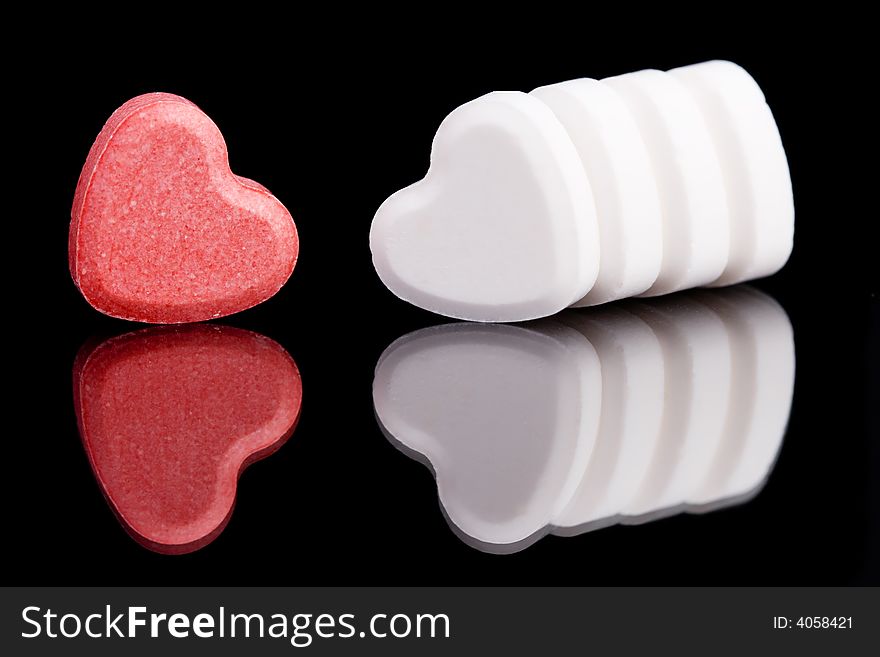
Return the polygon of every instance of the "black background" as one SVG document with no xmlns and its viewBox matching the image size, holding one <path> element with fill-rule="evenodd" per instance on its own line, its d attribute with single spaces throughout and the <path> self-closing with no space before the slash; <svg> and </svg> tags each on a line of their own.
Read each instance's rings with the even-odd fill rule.
<svg viewBox="0 0 880 657">
<path fill-rule="evenodd" d="M 556 34 L 572 17 L 559 14 L 554 28 L 465 30 L 462 23 L 445 33 L 363 26 L 356 39 L 324 24 L 297 23 L 263 35 L 247 24 L 235 32 L 207 32 L 197 43 L 185 29 L 162 28 L 147 36 L 97 30 L 63 42 L 34 39 L 31 48 L 57 48 L 48 65 L 29 64 L 9 106 L 20 115 L 9 136 L 22 139 L 22 206 L 11 206 L 8 221 L 26 231 L 11 256 L 8 327 L 13 330 L 10 411 L 6 545 L 13 553 L 6 577 L 19 584 L 815 584 L 880 583 L 880 466 L 878 462 L 877 271 L 867 226 L 877 221 L 867 176 L 857 157 L 866 139 L 858 112 L 864 87 L 849 83 L 858 54 L 827 43 L 830 28 L 717 31 L 722 14 L 677 37 L 654 25 L 649 39 L 614 24 L 590 23 Z M 387 443 L 374 422 L 371 398 L 373 367 L 386 345 L 407 332 L 445 320 L 396 299 L 373 274 L 367 238 L 370 221 L 382 199 L 424 175 L 437 124 L 456 106 L 491 90 L 521 90 L 578 77 L 600 77 L 646 68 L 664 69 L 714 58 L 732 59 L 750 71 L 762 87 L 779 124 L 792 172 L 797 215 L 794 254 L 782 273 L 756 284 L 782 302 L 794 326 L 798 368 L 792 416 L 777 466 L 762 494 L 746 505 L 702 516 L 680 516 L 637 527 L 612 527 L 574 538 L 547 537 L 519 554 L 499 556 L 480 553 L 456 539 L 441 515 L 431 474 Z M 287 348 L 303 376 L 304 400 L 299 429 L 278 453 L 244 471 L 232 520 L 216 541 L 192 555 L 169 557 L 143 550 L 122 531 L 97 487 L 77 434 L 71 394 L 71 366 L 79 346 L 91 336 L 123 334 L 141 326 L 101 316 L 78 295 L 67 270 L 67 234 L 74 187 L 90 145 L 111 112 L 131 96 L 151 91 L 175 92 L 195 102 L 218 124 L 228 142 L 232 171 L 265 184 L 292 212 L 301 240 L 300 260 L 290 281 L 274 299 L 221 322 L 262 332 Z"/>
</svg>

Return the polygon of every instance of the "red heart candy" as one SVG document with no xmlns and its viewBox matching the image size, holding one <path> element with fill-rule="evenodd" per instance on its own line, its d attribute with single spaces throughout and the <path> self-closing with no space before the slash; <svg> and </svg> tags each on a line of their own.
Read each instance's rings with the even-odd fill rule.
<svg viewBox="0 0 880 657">
<path fill-rule="evenodd" d="M 176 554 L 191 552 L 213 541 L 225 527 L 234 506 L 238 476 L 249 464 L 276 451 L 292 433 L 299 416 L 302 392 L 301 380 L 295 362 L 279 344 L 261 335 L 240 329 L 205 324 L 182 327 L 160 327 L 129 333 L 80 350 L 74 366 L 74 401 L 82 442 L 99 485 L 121 524 L 138 543 L 159 553 Z"/>
<path fill-rule="evenodd" d="M 226 145 L 218 128 L 199 108 L 186 99 L 167 93 L 149 93 L 129 100 L 110 117 L 91 148 L 75 192 L 69 241 L 69 259 L 72 278 L 88 302 L 100 312 L 119 318 L 154 323 L 176 323 L 205 320 L 242 311 L 272 297 L 291 275 L 298 255 L 298 236 L 290 213 L 267 189 L 252 181 L 234 175 L 229 168 Z"/>
</svg>

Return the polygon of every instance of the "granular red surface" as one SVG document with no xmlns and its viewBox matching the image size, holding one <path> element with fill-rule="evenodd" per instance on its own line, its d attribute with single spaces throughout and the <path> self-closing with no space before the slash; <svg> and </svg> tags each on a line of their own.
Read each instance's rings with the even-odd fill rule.
<svg viewBox="0 0 880 657">
<path fill-rule="evenodd" d="M 260 303 L 276 293 L 292 273 L 298 254 L 298 236 L 290 213 L 268 190 L 254 182 L 234 175 L 229 168 L 226 145 L 218 128 L 200 109 L 186 99 L 171 94 L 151 93 L 130 100 L 113 113 L 93 144 L 81 174 L 75 194 L 69 240 L 69 264 L 74 281 L 90 305 L 110 316 L 152 323 L 176 323 L 205 320 L 235 313 Z"/>
<path fill-rule="evenodd" d="M 99 485 L 123 526 L 142 545 L 158 552 L 176 554 L 194 551 L 209 543 L 223 530 L 234 506 L 238 475 L 247 465 L 279 448 L 293 431 L 301 410 L 302 383 L 295 363 L 281 346 L 262 335 L 235 328 L 201 324 L 184 327 L 158 327 L 127 334 L 81 350 L 74 367 L 74 400 L 82 440 Z"/>
</svg>

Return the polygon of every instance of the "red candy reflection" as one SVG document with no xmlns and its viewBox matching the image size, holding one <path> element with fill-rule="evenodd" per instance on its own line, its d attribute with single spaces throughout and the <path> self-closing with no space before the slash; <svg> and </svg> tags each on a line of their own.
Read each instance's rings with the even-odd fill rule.
<svg viewBox="0 0 880 657">
<path fill-rule="evenodd" d="M 238 476 L 245 467 L 277 450 L 290 437 L 300 414 L 302 387 L 296 364 L 279 344 L 261 335 L 240 329 L 205 324 L 188 326 L 152 328 L 112 338 L 94 346 L 83 346 L 74 364 L 74 401 L 82 440 L 99 485 L 124 528 L 144 547 L 166 554 L 182 554 L 202 548 L 222 532 L 233 510 Z"/>
</svg>

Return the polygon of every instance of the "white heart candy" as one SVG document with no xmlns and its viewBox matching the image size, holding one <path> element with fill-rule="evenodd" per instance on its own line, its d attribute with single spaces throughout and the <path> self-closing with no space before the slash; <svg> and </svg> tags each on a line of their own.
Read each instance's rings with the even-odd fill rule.
<svg viewBox="0 0 880 657">
<path fill-rule="evenodd" d="M 794 210 L 790 176 L 786 157 L 776 123 L 759 86 L 745 70 L 733 63 L 725 61 L 711 61 L 668 71 L 686 86 L 698 103 L 709 128 L 723 170 L 730 213 L 730 252 L 728 264 L 714 285 L 728 285 L 773 274 L 784 265 L 791 253 L 794 224 Z"/>
<path fill-rule="evenodd" d="M 655 70 L 644 70 L 602 80 L 621 94 L 635 118 L 650 155 L 662 204 L 664 252 L 659 277 L 646 293 L 646 297 L 677 291 L 714 282 L 727 265 L 730 231 L 726 194 L 719 162 L 707 127 L 696 102 L 681 82 L 667 73 Z"/>
<path fill-rule="evenodd" d="M 398 296 L 418 306 L 448 316 L 479 321 L 519 321 L 553 314 L 582 298 L 592 286 L 598 273 L 599 245 L 595 209 L 588 180 L 575 147 L 553 112 L 535 97 L 519 92 L 494 92 L 458 107 L 442 122 L 433 144 L 430 169 L 424 179 L 392 195 L 381 205 L 373 221 L 370 240 L 375 269 L 386 286 Z"/>
<path fill-rule="evenodd" d="M 600 237 L 600 267 L 595 285 L 585 297 L 574 303 L 574 307 L 594 305 L 639 294 L 646 291 L 655 281 L 660 271 L 663 250 L 662 215 L 660 200 L 648 153 L 635 121 L 620 96 L 608 85 L 592 79 L 580 79 L 535 89 L 531 93 L 550 107 L 562 123 L 578 152 L 590 183 L 595 201 Z"/>
<path fill-rule="evenodd" d="M 427 177 L 389 197 L 374 216 L 370 239 L 374 265 L 382 281 L 398 296 L 418 306 L 451 317 L 481 321 L 519 321 L 551 315 L 565 307 L 595 305 L 631 296 L 654 296 L 698 286 L 726 285 L 771 274 L 783 266 L 792 251 L 793 203 L 789 171 L 776 124 L 757 84 L 743 69 L 729 62 L 714 61 L 667 71 L 645 70 L 600 80 L 580 79 L 537 88 L 529 94 L 496 91 L 459 107 L 442 122 L 434 141 Z"/>
</svg>

